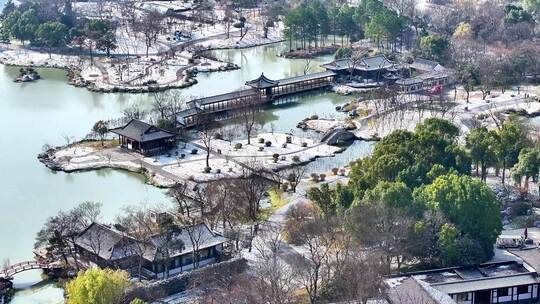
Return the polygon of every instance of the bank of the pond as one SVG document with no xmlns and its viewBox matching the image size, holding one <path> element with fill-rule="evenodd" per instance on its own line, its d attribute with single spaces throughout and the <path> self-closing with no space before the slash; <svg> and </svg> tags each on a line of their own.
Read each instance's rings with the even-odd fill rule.
<svg viewBox="0 0 540 304">
<path fill-rule="evenodd" d="M 6 259 L 15 262 L 32 258 L 32 251 L 35 236 L 47 218 L 62 210 L 70 209 L 82 201 L 97 201 L 103 203 L 103 216 L 105 221 L 112 221 L 123 207 L 139 204 L 168 204 L 169 200 L 162 190 L 144 183 L 144 178 L 139 174 L 107 169 L 89 172 L 71 173 L 53 172 L 41 164 L 35 157 L 43 151 L 44 144 L 57 146 L 66 144 L 64 137 L 83 138 L 97 120 L 118 118 L 123 110 L 133 105 L 149 108 L 152 98 L 146 94 L 100 94 L 67 85 L 65 72 L 61 70 L 39 69 L 42 80 L 32 83 L 13 83 L 13 79 L 18 73 L 18 68 L 0 66 L 0 112 L 2 116 L 0 126 L 4 132 L 0 138 L 0 159 L 0 177 L 3 187 L 0 193 L 0 227 L 2 231 L 16 231 L 17 233 L 0 233 L 0 262 Z M 282 43 L 248 49 L 215 51 L 215 55 L 221 60 L 239 65 L 242 69 L 227 72 L 198 74 L 198 83 L 180 91 L 186 96 L 204 96 L 228 92 L 259 76 L 263 72 L 271 78 L 281 78 L 303 74 L 305 61 L 280 58 L 276 56 L 286 46 Z M 308 115 L 317 114 L 321 117 L 343 117 L 335 111 L 335 107 L 351 99 L 331 92 L 319 91 L 294 96 L 288 103 L 269 107 L 264 112 L 259 124 L 263 129 L 296 134 L 303 136 L 317 134 L 304 134 L 295 125 Z M 358 141 L 343 153 L 332 157 L 318 159 L 307 167 L 315 171 L 326 170 L 345 165 L 350 161 L 369 153 L 371 144 Z M 13 303 L 62 303 L 62 290 L 48 284 L 34 289 L 25 289 L 16 294 Z M 42 280 L 37 270 L 19 275 L 15 279 L 15 287 L 27 287 Z M 318 58 L 312 61 L 313 71 L 317 71 L 319 64 L 326 62 L 331 58 Z"/>
<path fill-rule="evenodd" d="M 118 117 L 126 106 L 143 102 L 140 98 L 126 95 L 102 95 L 89 93 L 88 91 L 68 86 L 65 82 L 64 72 L 57 70 L 39 70 L 44 80 L 33 83 L 15 84 L 12 79 L 19 71 L 15 68 L 0 66 L 0 112 L 2 116 L 0 127 L 5 131 L 0 138 L 0 144 L 4 147 L 0 151 L 0 177 L 2 185 L 0 198 L 0 261 L 8 260 L 14 263 L 32 258 L 32 253 L 35 236 L 47 218 L 62 210 L 68 209 L 83 201 L 95 201 L 103 203 L 103 218 L 107 221 L 113 220 L 122 207 L 141 203 L 154 204 L 168 201 L 163 191 L 154 187 L 145 185 L 140 176 L 111 170 L 72 174 L 54 172 L 46 168 L 35 158 L 40 153 L 44 144 L 60 145 L 64 143 L 63 135 L 81 138 L 88 132 L 97 119 Z M 34 297 L 31 291 L 18 292 L 15 296 L 13 303 L 55 303 L 62 300 L 62 291 L 53 286 L 47 286 L 44 294 L 43 288 L 39 287 L 39 294 Z M 15 276 L 15 288 L 27 287 L 41 281 L 40 271 L 32 271 Z"/>
</svg>

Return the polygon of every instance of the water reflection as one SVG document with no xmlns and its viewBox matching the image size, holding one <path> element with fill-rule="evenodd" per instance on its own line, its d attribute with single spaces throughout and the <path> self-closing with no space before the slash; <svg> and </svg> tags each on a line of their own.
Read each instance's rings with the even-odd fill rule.
<svg viewBox="0 0 540 304">
<path fill-rule="evenodd" d="M 35 235 L 48 217 L 86 201 L 103 202 L 103 219 L 110 222 L 123 207 L 142 204 L 155 206 L 159 204 L 166 205 L 170 203 L 163 190 L 144 184 L 144 178 L 140 175 L 113 170 L 103 170 L 70 174 L 53 172 L 45 168 L 36 158 L 44 144 L 61 145 L 65 143 L 62 134 L 82 139 L 97 120 L 121 117 L 124 109 L 134 104 L 145 108 L 150 108 L 151 98 L 148 94 L 99 94 L 66 85 L 65 71 L 49 69 L 39 69 L 44 79 L 37 82 L 22 85 L 11 81 L 19 73 L 17 68 L 0 66 L 0 111 L 2 115 L 0 129 L 9 131 L 0 135 L 0 180 L 2 187 L 0 194 L 0 262 L 9 258 L 13 263 L 31 258 Z M 192 87 L 182 90 L 184 96 L 205 96 L 232 91 L 248 81 L 257 77 L 264 71 L 267 76 L 276 79 L 303 74 L 305 61 L 284 59 L 276 56 L 287 45 L 277 44 L 252 49 L 216 51 L 216 57 L 241 65 L 242 69 L 228 72 L 197 75 L 199 83 Z M 266 130 L 273 129 L 277 132 L 303 133 L 296 128 L 296 124 L 305 117 L 315 114 L 322 116 L 340 118 L 343 114 L 335 112 L 335 106 L 351 99 L 329 92 L 318 91 L 295 96 L 292 102 L 268 107 L 261 117 L 260 125 Z M 47 284 L 19 292 L 12 303 L 62 303 L 63 291 L 53 285 Z M 309 170 L 326 171 L 370 153 L 371 143 L 355 142 L 346 152 L 333 158 L 321 159 L 309 165 Z M 39 272 L 33 271 L 16 277 L 16 283 L 24 287 L 41 280 Z M 320 69 L 318 65 L 328 61 L 330 57 L 312 60 L 313 71 Z"/>
</svg>

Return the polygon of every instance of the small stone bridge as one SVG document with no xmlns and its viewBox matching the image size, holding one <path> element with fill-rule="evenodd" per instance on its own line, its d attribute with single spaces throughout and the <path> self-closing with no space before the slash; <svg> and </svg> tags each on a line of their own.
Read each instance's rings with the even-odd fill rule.
<svg viewBox="0 0 540 304">
<path fill-rule="evenodd" d="M 19 273 L 30 270 L 44 269 L 48 269 L 59 268 L 58 263 L 53 262 L 49 261 L 37 261 L 34 260 L 30 261 L 26 261 L 11 265 L 5 269 L 0 269 L 0 278 L 8 279 Z"/>
</svg>

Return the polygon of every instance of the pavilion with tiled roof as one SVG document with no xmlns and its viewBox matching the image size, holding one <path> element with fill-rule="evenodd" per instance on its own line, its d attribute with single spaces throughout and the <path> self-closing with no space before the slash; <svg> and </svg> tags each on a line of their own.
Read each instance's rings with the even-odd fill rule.
<svg viewBox="0 0 540 304">
<path fill-rule="evenodd" d="M 146 155 L 150 155 L 158 153 L 169 148 L 175 140 L 176 134 L 172 132 L 154 126 L 139 120 L 133 119 L 123 127 L 112 129 L 109 131 L 118 135 L 121 147 Z"/>
</svg>

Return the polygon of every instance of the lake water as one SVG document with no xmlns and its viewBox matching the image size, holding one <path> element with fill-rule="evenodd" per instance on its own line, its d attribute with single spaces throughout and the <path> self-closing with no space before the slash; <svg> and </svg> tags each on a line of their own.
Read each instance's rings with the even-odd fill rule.
<svg viewBox="0 0 540 304">
<path fill-rule="evenodd" d="M 64 135 L 80 138 L 87 134 L 96 120 L 120 117 L 123 109 L 134 104 L 148 106 L 152 99 L 148 95 L 100 94 L 67 85 L 64 70 L 39 70 L 44 79 L 34 83 L 20 84 L 12 81 L 18 72 L 17 68 L 0 66 L 0 157 L 0 262 L 7 259 L 16 262 L 32 258 L 32 252 L 35 235 L 48 217 L 86 201 L 94 201 L 103 203 L 103 220 L 110 221 L 125 207 L 137 204 L 156 205 L 170 202 L 162 190 L 145 184 L 142 176 L 121 171 L 107 170 L 70 174 L 53 172 L 38 162 L 36 157 L 42 150 L 44 144 L 65 145 Z M 289 60 L 275 56 L 286 47 L 283 43 L 242 50 L 216 51 L 216 57 L 241 65 L 242 70 L 198 75 L 199 84 L 181 91 L 187 96 L 204 96 L 231 91 L 243 85 L 246 81 L 258 77 L 263 70 L 266 76 L 276 79 L 302 74 L 305 64 L 305 60 Z M 350 99 L 327 92 L 300 95 L 294 103 L 269 108 L 264 112 L 265 129 L 272 125 L 276 131 L 299 132 L 295 127 L 298 121 L 312 114 L 338 116 L 334 108 Z M 13 302 L 17 304 L 38 303 L 62 303 L 63 291 L 49 283 L 36 284 L 41 280 L 39 271 L 33 271 L 16 276 L 15 285 L 22 290 L 17 293 Z M 370 152 L 370 143 L 356 142 L 352 147 L 338 157 L 319 160 L 310 166 L 311 170 L 326 170 L 339 165 L 343 165 Z M 311 64 L 313 72 L 319 70 L 318 65 L 331 59 L 327 57 L 314 60 Z"/>
</svg>

